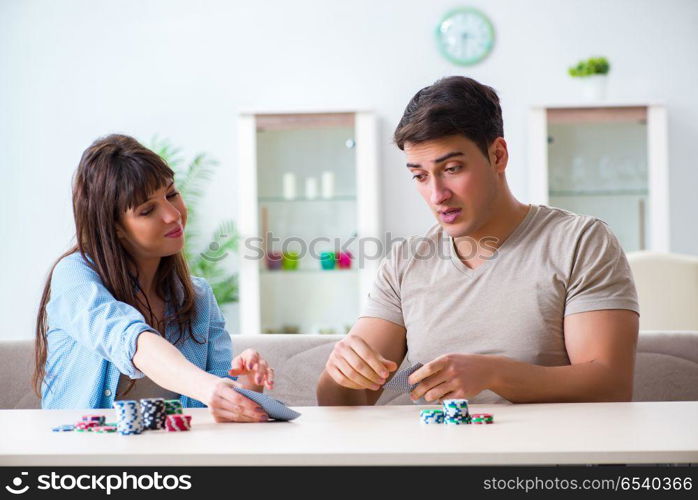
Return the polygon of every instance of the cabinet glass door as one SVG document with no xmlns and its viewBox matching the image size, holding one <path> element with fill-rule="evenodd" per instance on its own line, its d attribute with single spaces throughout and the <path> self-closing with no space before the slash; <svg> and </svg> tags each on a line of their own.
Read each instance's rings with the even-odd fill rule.
<svg viewBox="0 0 698 500">
<path fill-rule="evenodd" d="M 257 118 L 257 188 L 259 234 L 264 239 L 263 250 L 266 256 L 259 264 L 260 317 L 262 333 L 344 333 L 359 316 L 359 279 L 353 245 L 343 246 L 357 234 L 357 177 L 353 115 L 332 114 L 299 121 L 291 115 L 271 121 Z"/>
<path fill-rule="evenodd" d="M 588 108 L 584 109 L 548 109 L 548 196 L 550 205 L 569 210 L 576 213 L 596 216 L 607 223 L 617 237 L 626 252 L 645 249 L 648 230 L 648 210 L 647 128 L 645 108 L 630 108 L 619 110 Z"/>
</svg>

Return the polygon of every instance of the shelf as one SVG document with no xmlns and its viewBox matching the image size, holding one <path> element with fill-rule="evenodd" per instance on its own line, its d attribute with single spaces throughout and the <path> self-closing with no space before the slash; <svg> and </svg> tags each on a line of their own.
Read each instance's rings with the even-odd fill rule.
<svg viewBox="0 0 698 500">
<path fill-rule="evenodd" d="M 648 190 L 638 189 L 636 190 L 553 190 L 549 191 L 549 197 L 586 197 L 609 196 L 648 196 Z"/>
<path fill-rule="evenodd" d="M 632 101 L 621 102 L 621 101 L 573 101 L 569 102 L 562 102 L 536 103 L 531 106 L 532 109 L 563 109 L 586 108 L 632 108 L 641 107 L 648 108 L 654 106 L 664 106 L 665 103 L 657 101 L 640 102 Z"/>
<path fill-rule="evenodd" d="M 349 269 L 335 269 L 331 270 L 315 269 L 308 269 L 286 270 L 275 270 L 261 269 L 259 273 L 264 274 L 287 275 L 298 274 L 356 274 L 359 269 L 353 268 Z"/>
<path fill-rule="evenodd" d="M 381 241 L 381 235 L 375 222 L 380 216 L 379 180 L 380 127 L 373 112 L 352 112 L 336 114 L 319 113 L 253 113 L 241 116 L 238 124 L 239 232 L 260 238 L 253 245 L 261 258 L 240 260 L 239 331 L 260 332 L 263 326 L 280 329 L 282 325 L 297 325 L 301 332 L 315 332 L 318 328 L 333 327 L 339 334 L 344 332 L 344 326 L 355 322 L 367 297 L 379 263 L 375 258 L 360 265 L 358 258 L 353 258 L 350 269 L 322 270 L 320 255 L 323 251 L 334 252 L 347 246 L 358 256 L 358 237 Z M 282 251 L 294 251 L 303 255 L 298 261 L 296 270 L 268 269 L 266 261 Z M 333 183 L 323 182 L 323 174 L 328 171 L 335 173 Z M 295 189 L 291 192 L 289 179 L 284 176 L 289 173 L 295 176 Z M 288 193 L 296 194 L 291 200 L 284 197 Z M 346 139 L 352 139 L 356 144 L 348 144 Z M 307 253 L 312 247 L 317 253 Z"/>
<path fill-rule="evenodd" d="M 324 198 L 320 197 L 311 199 L 305 198 L 300 198 L 288 199 L 281 197 L 259 197 L 258 200 L 261 203 L 292 203 L 315 202 L 335 202 L 356 201 L 356 196 L 352 195 L 346 195 L 344 196 L 337 196 L 330 198 Z"/>
<path fill-rule="evenodd" d="M 314 333 L 300 332 L 296 333 L 286 332 L 273 332 L 273 333 L 263 331 L 267 328 L 263 328 L 262 332 L 258 335 L 288 335 L 303 336 L 334 335 L 346 335 L 345 331 L 341 331 L 334 333 Z"/>
</svg>

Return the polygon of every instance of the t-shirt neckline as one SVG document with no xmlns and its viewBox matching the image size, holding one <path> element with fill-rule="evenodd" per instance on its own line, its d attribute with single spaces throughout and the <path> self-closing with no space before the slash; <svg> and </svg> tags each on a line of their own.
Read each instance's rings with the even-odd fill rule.
<svg viewBox="0 0 698 500">
<path fill-rule="evenodd" d="M 526 215 L 522 220 L 499 247 L 493 256 L 488 259 L 475 269 L 467 267 L 458 257 L 453 238 L 444 231 L 448 239 L 448 247 L 451 261 L 458 270 L 467 275 L 473 277 L 484 272 L 485 269 L 491 267 L 493 262 L 502 257 L 502 252 L 517 242 L 525 232 L 526 227 L 530 224 L 538 210 L 538 205 L 529 204 L 529 209 Z"/>
</svg>

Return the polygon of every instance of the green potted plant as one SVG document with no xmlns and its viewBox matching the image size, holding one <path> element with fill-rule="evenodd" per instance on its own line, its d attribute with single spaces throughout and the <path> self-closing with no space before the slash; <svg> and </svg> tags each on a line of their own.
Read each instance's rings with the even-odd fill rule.
<svg viewBox="0 0 698 500">
<path fill-rule="evenodd" d="M 187 206 L 188 212 L 184 252 L 192 274 L 206 279 L 211 286 L 220 307 L 238 302 L 238 275 L 226 269 L 224 262 L 228 255 L 237 251 L 239 236 L 233 220 L 222 220 L 209 237 L 202 240 L 199 224 L 199 208 L 205 184 L 210 180 L 217 162 L 204 153 L 199 153 L 186 164 L 180 150 L 172 145 L 168 139 L 159 139 L 157 136 L 150 141 L 150 148 L 160 156 L 174 171 L 177 188 L 180 192 Z"/>
<path fill-rule="evenodd" d="M 583 86 L 583 92 L 586 98 L 590 100 L 600 100 L 604 99 L 606 94 L 607 78 L 610 69 L 610 65 L 608 61 L 605 57 L 592 57 L 588 59 L 580 61 L 574 66 L 568 68 L 568 74 L 572 77 L 579 80 Z"/>
</svg>

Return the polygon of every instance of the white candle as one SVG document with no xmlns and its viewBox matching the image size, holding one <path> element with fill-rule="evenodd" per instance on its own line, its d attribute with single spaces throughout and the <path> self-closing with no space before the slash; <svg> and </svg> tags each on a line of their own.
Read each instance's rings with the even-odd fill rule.
<svg viewBox="0 0 698 500">
<path fill-rule="evenodd" d="M 283 190 L 283 195 L 284 199 L 292 200 L 296 198 L 296 181 L 295 174 L 291 173 L 285 173 L 282 178 Z"/>
<path fill-rule="evenodd" d="M 334 173 L 330 171 L 324 171 L 322 174 L 322 197 L 327 199 L 334 197 L 334 186 L 335 182 Z"/>
<path fill-rule="evenodd" d="M 305 194 L 306 198 L 311 200 L 316 198 L 318 194 L 318 185 L 316 177 L 307 177 L 305 183 Z"/>
</svg>

